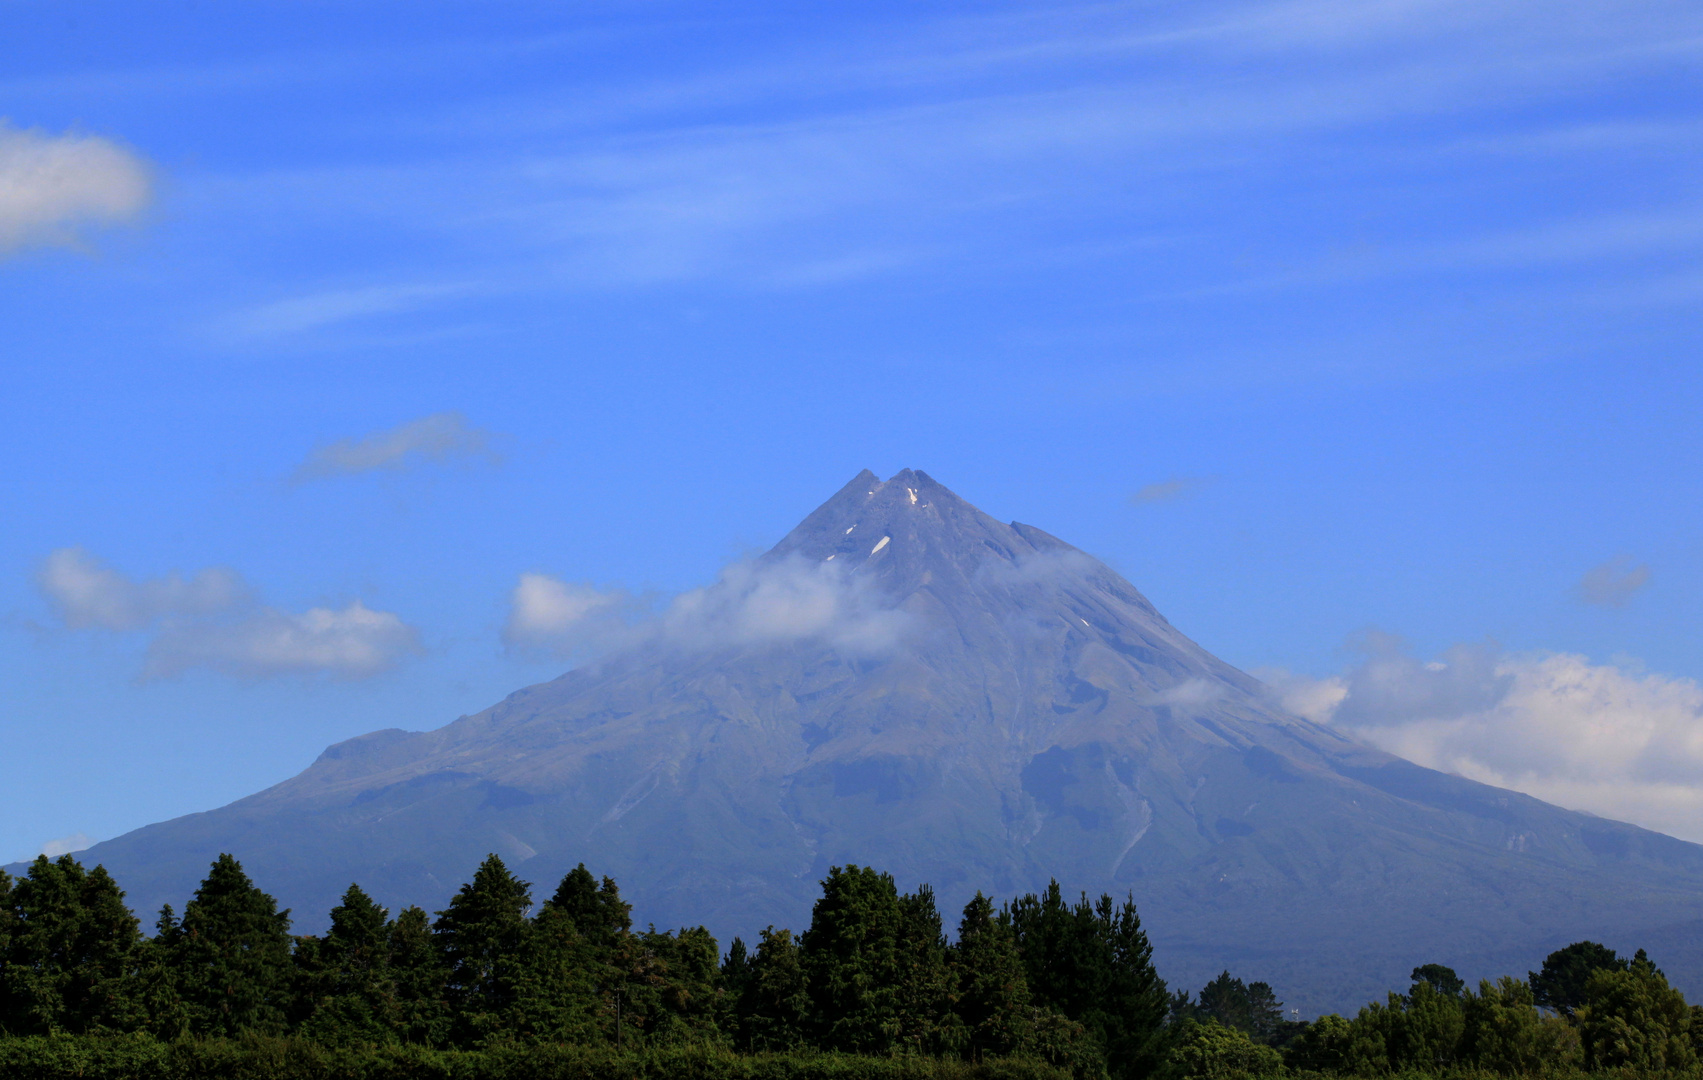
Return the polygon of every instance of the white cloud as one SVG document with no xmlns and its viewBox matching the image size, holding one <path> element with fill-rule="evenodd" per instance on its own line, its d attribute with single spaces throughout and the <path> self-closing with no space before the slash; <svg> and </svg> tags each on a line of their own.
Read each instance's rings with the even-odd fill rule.
<svg viewBox="0 0 1703 1080">
<path fill-rule="evenodd" d="M 15 128 L 0 120 L 0 253 L 35 246 L 70 245 L 77 243 L 80 231 L 90 225 L 120 223 L 135 219 L 150 202 L 152 186 L 149 169 L 138 157 L 112 141 L 96 136 L 68 134 L 58 136 Z"/>
<path fill-rule="evenodd" d="M 370 610 L 357 599 L 340 610 L 321 607 L 296 614 L 261 605 L 236 572 L 220 568 L 205 569 L 187 578 L 175 572 L 164 577 L 135 582 L 79 547 L 52 551 L 38 571 L 36 582 L 67 628 L 152 632 L 143 677 L 168 677 L 199 666 L 243 678 L 320 673 L 356 679 L 385 671 L 408 653 L 420 651 L 416 632 L 391 613 Z"/>
<path fill-rule="evenodd" d="M 54 550 L 41 564 L 36 581 L 68 628 L 98 628 L 123 631 L 142 628 L 161 618 L 174 615 L 210 615 L 243 604 L 249 590 L 236 572 L 221 568 L 205 569 L 186 579 L 176 572 L 160 578 L 134 582 L 79 547 Z"/>
<path fill-rule="evenodd" d="M 1651 574 L 1646 564 L 1633 565 L 1630 556 L 1621 555 L 1588 570 L 1576 585 L 1576 593 L 1583 602 L 1603 606 L 1624 607 L 1631 597 L 1648 583 Z"/>
<path fill-rule="evenodd" d="M 587 584 L 565 582 L 543 573 L 523 573 L 511 594 L 511 609 L 503 634 L 505 642 L 513 647 L 547 648 L 566 656 L 624 639 L 631 628 L 624 616 L 635 607 L 635 600 L 624 590 L 600 590 Z"/>
<path fill-rule="evenodd" d="M 47 841 L 40 847 L 39 854 L 50 859 L 55 859 L 63 855 L 79 852 L 92 846 L 97 840 L 80 831 L 67 836 Z"/>
<path fill-rule="evenodd" d="M 900 643 L 912 625 L 909 614 L 890 605 L 867 578 L 859 578 L 830 563 L 814 563 L 794 555 L 779 559 L 742 561 L 724 568 L 715 584 L 676 595 L 660 610 L 645 615 L 642 602 L 623 590 L 601 590 L 536 573 L 523 574 L 511 594 L 511 609 L 503 638 L 512 646 L 548 648 L 565 656 L 637 646 L 653 646 L 697 652 L 819 639 L 845 654 L 863 656 L 886 653 Z"/>
<path fill-rule="evenodd" d="M 1544 800 L 1703 842 L 1703 689 L 1693 680 L 1643 672 L 1623 664 L 1596 665 L 1575 654 L 1506 654 L 1489 645 L 1463 645 L 1426 664 L 1385 643 L 1362 664 L 1341 675 L 1318 681 L 1276 673 L 1267 677 L 1290 710 L 1348 731 L 1362 740 L 1426 766 L 1530 794 Z"/>
<path fill-rule="evenodd" d="M 366 678 L 390 669 L 405 655 L 420 651 L 417 633 L 392 613 L 371 610 L 357 600 L 340 610 L 316 607 L 298 615 L 265 607 L 234 621 L 196 621 L 168 625 L 150 645 L 144 678 L 170 677 L 199 666 L 240 678 L 322 674 L 345 678 Z"/>
<path fill-rule="evenodd" d="M 379 470 L 399 470 L 422 461 L 444 462 L 451 459 L 481 456 L 494 460 L 496 455 L 489 449 L 492 432 L 469 426 L 461 413 L 452 411 L 434 414 L 356 439 L 343 439 L 316 448 L 296 470 L 292 478 L 295 482 L 341 475 L 350 475 Z"/>
<path fill-rule="evenodd" d="M 820 639 L 845 652 L 858 655 L 884 653 L 898 644 L 910 627 L 910 615 L 889 605 L 869 580 L 849 574 L 832 563 L 817 563 L 793 556 L 772 561 L 758 560 L 737 563 L 725 569 L 716 584 L 676 596 L 659 619 L 659 632 L 668 643 L 695 649 L 756 645 L 806 639 Z"/>
</svg>

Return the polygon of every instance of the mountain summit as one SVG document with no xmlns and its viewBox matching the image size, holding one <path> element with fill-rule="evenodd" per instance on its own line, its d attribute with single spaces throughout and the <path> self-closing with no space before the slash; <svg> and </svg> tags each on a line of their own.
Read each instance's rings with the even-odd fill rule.
<svg viewBox="0 0 1703 1080">
<path fill-rule="evenodd" d="M 144 908 L 183 901 L 216 853 L 231 851 L 311 929 L 353 879 L 384 903 L 441 906 L 486 852 L 496 851 L 533 881 L 551 882 L 578 861 L 617 878 L 641 917 L 663 925 L 704 922 L 724 941 L 771 923 L 803 929 L 820 875 L 831 865 L 853 862 L 891 870 L 904 886 L 931 882 L 949 915 L 977 888 L 1004 897 L 1058 880 L 1068 889 L 1135 894 L 1165 977 L 1192 989 L 1223 968 L 1271 983 L 1303 1010 L 1349 1008 L 1404 981 L 1411 966 L 1442 961 L 1473 977 L 1532 968 L 1547 950 L 1580 936 L 1649 946 L 1685 990 L 1703 989 L 1703 957 L 1691 943 L 1703 917 L 1703 847 L 1415 766 L 1280 710 L 1263 684 L 1206 653 L 1109 567 L 1038 528 L 993 520 L 919 470 L 882 480 L 863 471 L 768 552 L 645 620 L 600 628 L 611 648 L 592 662 L 432 732 L 381 731 L 332 746 L 301 775 L 226 807 L 144 828 L 91 849 Z"/>
</svg>

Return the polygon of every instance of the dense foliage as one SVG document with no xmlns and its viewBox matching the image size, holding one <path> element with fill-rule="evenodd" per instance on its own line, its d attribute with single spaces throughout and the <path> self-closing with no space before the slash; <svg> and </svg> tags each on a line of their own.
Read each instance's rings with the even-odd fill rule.
<svg viewBox="0 0 1703 1080">
<path fill-rule="evenodd" d="M 1283 1075 L 1565 1076 L 1592 1072 L 1703 1076 L 1703 1008 L 1691 1006 L 1641 951 L 1629 960 L 1591 941 L 1552 953 L 1539 972 L 1469 988 L 1446 966 L 1415 967 L 1411 987 L 1346 1017 L 1287 1021 L 1273 987 L 1223 973 L 1195 994 L 1166 990 L 1131 898 L 1066 899 L 1059 885 L 998 905 L 978 892 L 949 940 L 930 888 L 901 894 L 891 876 L 858 865 L 831 868 L 804 933 L 766 927 L 752 949 L 737 937 L 725 953 L 704 928 L 636 930 L 614 881 L 575 867 L 544 903 L 493 854 L 435 917 L 415 906 L 393 915 L 351 884 L 320 936 L 292 936 L 289 917 L 227 854 L 218 859 L 179 917 L 168 905 L 146 937 L 109 874 L 68 857 L 37 860 L 19 880 L 0 872 L 0 1075 L 188 1078 L 572 1077 L 629 1080 L 811 1078 L 826 1080 L 1228 1080 Z"/>
</svg>

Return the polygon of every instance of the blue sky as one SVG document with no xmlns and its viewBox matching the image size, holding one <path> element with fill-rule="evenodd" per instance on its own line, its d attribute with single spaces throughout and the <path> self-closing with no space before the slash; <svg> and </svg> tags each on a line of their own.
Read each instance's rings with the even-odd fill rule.
<svg viewBox="0 0 1703 1080">
<path fill-rule="evenodd" d="M 433 728 L 562 669 L 558 655 L 503 640 L 520 574 L 665 595 L 699 585 L 781 534 L 860 469 L 922 468 L 995 516 L 1038 524 L 1116 565 L 1187 633 L 1235 664 L 1264 671 L 1297 708 L 1432 764 L 1703 840 L 1703 561 L 1699 335 L 1703 296 L 1703 8 L 1653 0 L 1302 0 L 1066 5 L 99 4 L 7 2 L 0 58 L 0 626 L 0 859 L 217 805 L 296 773 L 328 743 L 380 727 Z"/>
</svg>

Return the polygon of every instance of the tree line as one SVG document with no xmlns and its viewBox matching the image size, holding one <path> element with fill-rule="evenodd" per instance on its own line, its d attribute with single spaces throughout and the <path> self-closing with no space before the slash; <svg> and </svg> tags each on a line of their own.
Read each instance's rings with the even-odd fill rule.
<svg viewBox="0 0 1703 1080">
<path fill-rule="evenodd" d="M 1629 960 L 1588 941 L 1555 952 L 1535 973 L 1469 988 L 1446 966 L 1416 967 L 1411 988 L 1345 1017 L 1289 1022 L 1272 987 L 1222 974 L 1197 993 L 1171 992 L 1158 974 L 1132 897 L 1066 898 L 1058 884 L 999 904 L 979 893 L 964 907 L 950 942 L 930 888 L 901 893 L 890 875 L 854 865 L 830 869 L 804 933 L 768 927 L 751 946 L 736 937 L 725 953 L 705 928 L 637 929 L 614 881 L 577 866 L 543 902 L 493 854 L 435 916 L 413 906 L 393 915 L 351 884 L 322 935 L 292 935 L 289 914 L 223 854 L 179 914 L 167 905 L 147 936 L 111 875 L 67 856 L 37 859 L 21 879 L 0 872 L 0 1041 L 132 1037 L 179 1045 L 191 1040 L 286 1039 L 346 1050 L 398 1047 L 450 1052 L 526 1047 L 645 1049 L 695 1047 L 733 1055 L 820 1054 L 969 1063 L 1028 1062 L 1087 1080 L 1138 1080 L 1147 1076 L 1233 1078 L 1298 1072 L 1352 1076 L 1480 1070 L 1513 1076 L 1581 1069 L 1693 1070 L 1703 1058 L 1703 1009 L 1689 1005 L 1642 952 Z"/>
</svg>

